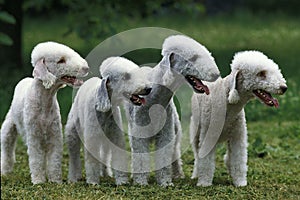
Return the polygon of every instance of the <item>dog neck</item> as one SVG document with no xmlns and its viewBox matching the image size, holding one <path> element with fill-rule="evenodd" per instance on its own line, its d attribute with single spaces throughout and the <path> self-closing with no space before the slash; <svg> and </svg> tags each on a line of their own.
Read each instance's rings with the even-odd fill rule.
<svg viewBox="0 0 300 200">
<path fill-rule="evenodd" d="M 44 86 L 41 80 L 34 78 L 34 80 L 32 84 L 32 89 L 28 91 L 32 93 L 33 94 L 29 96 L 35 97 L 31 100 L 34 101 L 39 107 L 44 108 L 50 108 L 55 101 L 56 103 L 56 96 L 57 92 L 62 86 L 62 84 L 54 84 L 51 88 L 47 89 Z"/>
<path fill-rule="evenodd" d="M 179 74 L 177 74 L 165 66 L 157 65 L 153 70 L 152 78 L 153 77 L 154 77 L 153 84 L 154 84 L 153 88 L 151 92 L 147 97 L 146 95 L 146 100 L 147 104 L 151 105 L 155 104 L 159 104 L 165 107 L 167 106 L 174 95 L 175 91 L 183 84 L 183 80 Z"/>
</svg>

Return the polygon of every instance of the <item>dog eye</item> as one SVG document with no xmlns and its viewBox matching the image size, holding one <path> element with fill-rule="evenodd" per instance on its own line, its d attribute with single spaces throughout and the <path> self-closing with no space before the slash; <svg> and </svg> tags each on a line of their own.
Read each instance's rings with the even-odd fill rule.
<svg viewBox="0 0 300 200">
<path fill-rule="evenodd" d="M 262 78 L 266 78 L 266 71 L 264 69 L 262 72 L 261 70 L 258 74 L 257 72 L 257 76 Z"/>
<path fill-rule="evenodd" d="M 130 73 L 125 73 L 123 77 L 124 80 L 129 80 L 131 77 Z"/>
<path fill-rule="evenodd" d="M 61 57 L 59 61 L 56 63 L 59 64 L 66 63 L 66 61 L 64 57 Z"/>
</svg>

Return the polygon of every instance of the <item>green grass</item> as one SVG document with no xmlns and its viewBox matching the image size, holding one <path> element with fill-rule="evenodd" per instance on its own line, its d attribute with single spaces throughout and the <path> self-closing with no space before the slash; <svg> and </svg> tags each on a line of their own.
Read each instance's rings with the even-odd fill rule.
<svg viewBox="0 0 300 200">
<path fill-rule="evenodd" d="M 51 184 L 46 184 L 35 186 L 31 184 L 25 145 L 19 139 L 17 149 L 17 161 L 13 174 L 1 178 L 1 199 L 132 199 L 238 199 L 300 199 L 300 172 L 299 168 L 300 136 L 300 78 L 300 59 L 299 55 L 300 27 L 299 19 L 280 15 L 271 15 L 253 16 L 248 13 L 238 13 L 230 16 L 221 16 L 196 18 L 173 16 L 168 16 L 161 18 L 154 17 L 144 20 L 133 20 L 126 25 L 120 23 L 117 31 L 122 31 L 132 28 L 151 26 L 163 27 L 177 30 L 194 38 L 206 46 L 213 54 L 223 76 L 229 73 L 229 65 L 235 52 L 247 49 L 256 49 L 262 51 L 277 62 L 286 78 L 289 88 L 286 94 L 278 97 L 280 104 L 280 109 L 268 108 L 257 101 L 251 101 L 246 107 L 249 136 L 249 155 L 248 186 L 244 188 L 236 188 L 232 186 L 232 182 L 224 167 L 222 159 L 225 149 L 222 145 L 218 148 L 217 165 L 213 187 L 199 188 L 195 186 L 197 180 L 190 180 L 193 163 L 193 154 L 188 142 L 188 128 L 190 113 L 190 103 L 191 90 L 184 86 L 176 93 L 180 103 L 183 129 L 183 157 L 186 179 L 175 181 L 175 186 L 170 188 L 162 188 L 156 185 L 152 173 L 151 180 L 151 185 L 147 187 L 131 186 L 115 187 L 112 178 L 102 178 L 99 186 L 90 186 L 82 182 L 75 184 L 66 184 L 68 155 L 65 149 L 63 163 L 64 181 L 63 185 Z M 64 36 L 68 29 L 67 25 L 66 16 L 60 15 L 54 17 L 42 18 L 25 18 L 23 43 L 24 51 L 24 69 L 19 71 L 12 71 L 8 68 L 2 68 L 0 83 L 0 94 L 1 98 L 0 113 L 0 121 L 3 121 L 11 101 L 15 84 L 22 78 L 26 76 L 31 76 L 32 70 L 30 63 L 30 52 L 37 43 L 48 40 L 52 40 L 64 43 L 75 49 L 83 56 L 106 38 L 96 38 L 86 41 L 79 38 L 74 33 Z M 140 64 L 159 61 L 161 52 L 154 50 L 144 50 L 125 54 Z M 64 124 L 72 101 L 72 88 L 64 88 L 58 94 Z"/>
<path fill-rule="evenodd" d="M 16 162 L 13 174 L 1 178 L 1 199 L 159 199 L 255 199 L 300 199 L 300 178 L 299 162 L 300 152 L 299 139 L 300 129 L 297 122 L 285 122 L 280 125 L 273 122 L 254 122 L 248 124 L 249 136 L 248 186 L 241 188 L 236 188 L 232 185 L 232 181 L 226 170 L 222 160 L 222 156 L 225 152 L 224 146 L 220 145 L 217 152 L 217 163 L 213 186 L 205 188 L 196 187 L 196 180 L 189 179 L 193 166 L 193 154 L 190 148 L 183 152 L 184 170 L 186 178 L 175 181 L 175 187 L 163 188 L 156 185 L 153 174 L 150 180 L 150 185 L 145 187 L 137 186 L 115 186 L 112 178 L 101 178 L 101 184 L 94 186 L 86 185 L 84 181 L 74 184 L 66 184 L 68 155 L 64 152 L 63 161 L 63 177 L 64 183 L 61 185 L 48 183 L 40 185 L 32 185 L 30 181 L 30 176 L 25 145 L 19 139 L 16 154 Z"/>
</svg>

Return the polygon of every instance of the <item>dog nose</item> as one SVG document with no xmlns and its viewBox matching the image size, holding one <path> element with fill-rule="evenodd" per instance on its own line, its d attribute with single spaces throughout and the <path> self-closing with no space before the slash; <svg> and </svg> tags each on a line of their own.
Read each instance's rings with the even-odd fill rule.
<svg viewBox="0 0 300 200">
<path fill-rule="evenodd" d="M 287 86 L 280 86 L 280 88 L 282 92 L 282 94 L 285 93 L 288 88 Z"/>
<path fill-rule="evenodd" d="M 86 74 L 87 72 L 88 74 L 89 68 L 88 66 L 87 66 L 85 66 L 81 68 L 82 72 Z"/>
</svg>

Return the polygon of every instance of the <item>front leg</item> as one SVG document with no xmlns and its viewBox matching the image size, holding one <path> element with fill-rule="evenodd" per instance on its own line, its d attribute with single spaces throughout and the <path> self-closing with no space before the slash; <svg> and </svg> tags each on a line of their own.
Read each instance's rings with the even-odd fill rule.
<svg viewBox="0 0 300 200">
<path fill-rule="evenodd" d="M 102 133 L 96 132 L 98 131 L 89 127 L 84 131 L 84 158 L 85 162 L 86 178 L 86 182 L 89 184 L 97 184 L 99 183 L 100 171 L 100 150 L 101 140 L 103 136 Z"/>
<path fill-rule="evenodd" d="M 132 154 L 132 175 L 134 183 L 134 184 L 143 185 L 148 185 L 148 178 L 150 170 L 150 163 L 149 142 L 149 138 L 137 138 L 133 136 L 130 137 L 130 138 Z"/>
<path fill-rule="evenodd" d="M 45 143 L 43 139 L 40 135 L 36 135 L 29 132 L 27 135 L 27 144 L 28 148 L 27 150 L 29 158 L 29 165 L 31 176 L 31 180 L 33 184 L 38 184 L 47 182 L 46 181 L 46 172 L 45 167 L 46 163 L 46 159 Z"/>
<path fill-rule="evenodd" d="M 209 154 L 207 154 L 204 158 L 200 158 L 198 154 L 197 157 L 199 158 L 195 160 L 197 160 L 195 163 L 194 170 L 197 170 L 198 179 L 197 186 L 204 186 L 202 187 L 210 186 L 212 185 L 215 168 L 215 148 L 217 147 L 214 147 Z M 198 152 L 201 147 L 201 144 L 200 147 L 198 150 Z"/>
<path fill-rule="evenodd" d="M 109 140 L 107 141 L 110 151 L 111 149 L 111 153 L 112 159 L 111 164 L 114 174 L 115 180 L 117 185 L 127 184 L 128 182 L 128 162 L 129 158 L 128 158 L 126 149 L 125 144 L 125 138 L 123 133 L 120 129 L 116 124 L 113 124 L 110 128 L 111 130 L 109 131 L 108 138 Z"/>
<path fill-rule="evenodd" d="M 52 141 L 51 142 L 48 146 L 47 161 L 47 170 L 48 178 L 49 182 L 62 183 L 62 172 L 61 165 L 62 163 L 63 145 L 62 126 L 59 120 L 57 122 L 52 124 L 50 129 L 49 132 L 49 136 L 48 141 Z"/>
<path fill-rule="evenodd" d="M 173 186 L 172 179 L 172 157 L 174 153 L 175 147 L 175 142 L 176 138 L 175 137 L 174 132 L 165 129 L 160 132 L 156 138 L 156 146 L 155 159 L 156 175 L 157 183 L 162 186 Z"/>
<path fill-rule="evenodd" d="M 228 143 L 228 149 L 224 159 L 230 174 L 233 180 L 233 184 L 236 186 L 246 186 L 247 184 L 247 134 L 246 123 L 245 119 L 242 115 L 236 122 L 233 127 L 231 135 L 231 138 Z"/>
</svg>

